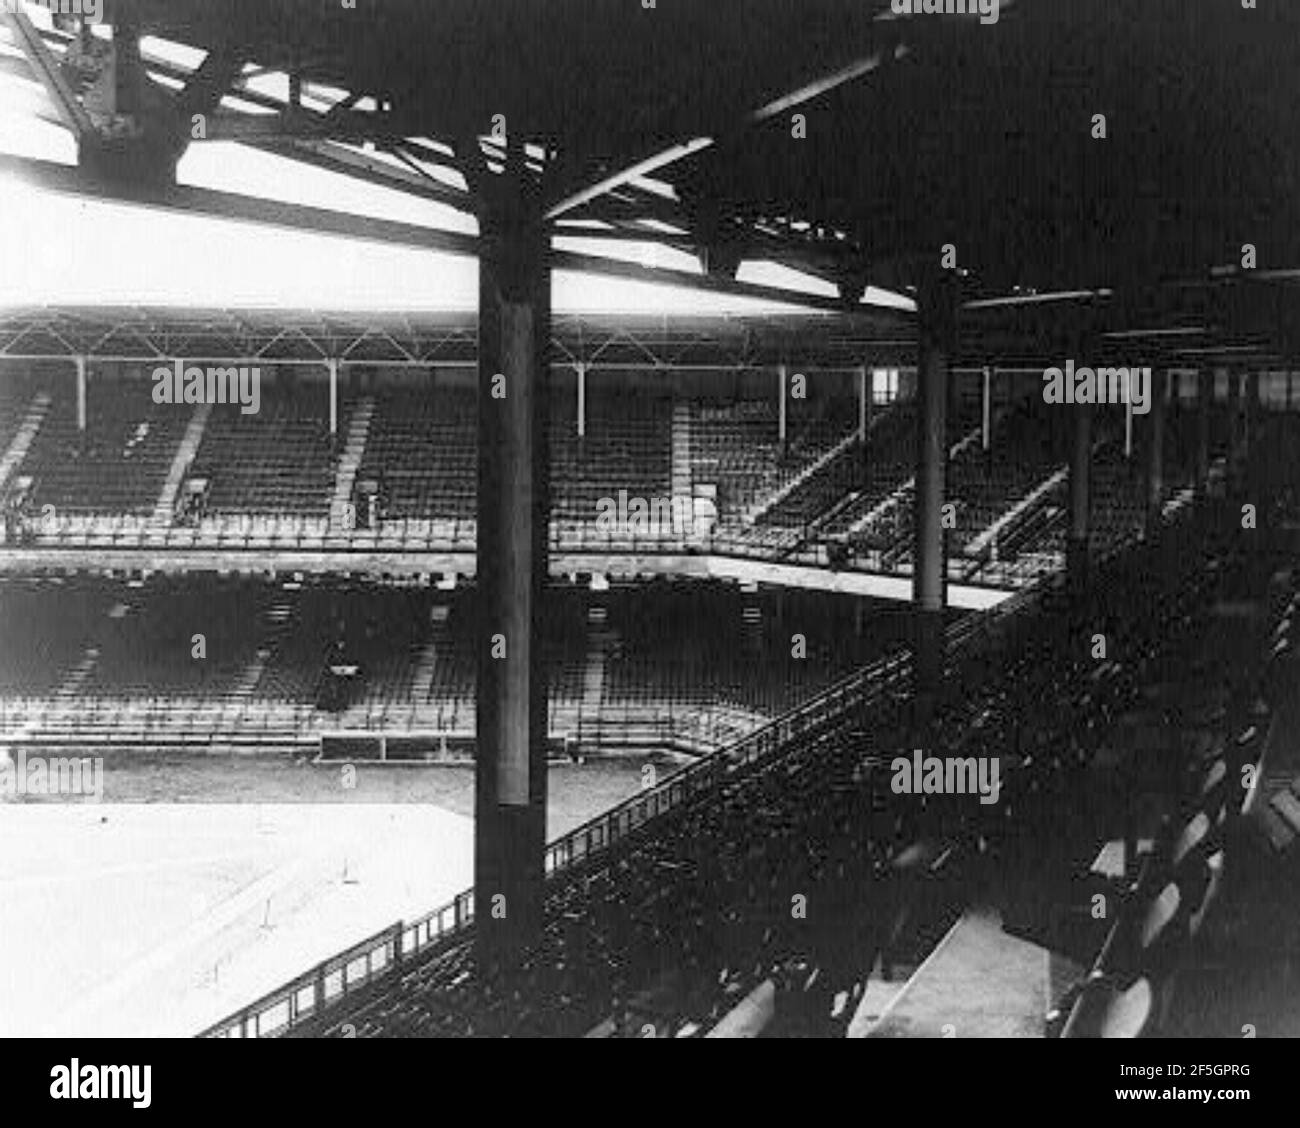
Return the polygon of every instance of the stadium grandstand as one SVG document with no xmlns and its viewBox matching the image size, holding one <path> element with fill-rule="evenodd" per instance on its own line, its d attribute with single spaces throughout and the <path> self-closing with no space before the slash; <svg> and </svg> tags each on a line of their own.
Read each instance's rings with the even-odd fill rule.
<svg viewBox="0 0 1300 1128">
<path fill-rule="evenodd" d="M 98 5 L 0 4 L 0 812 L 0 968 L 52 937 L 25 982 L 0 980 L 0 1033 L 176 1034 L 214 1038 L 1084 1038 L 1300 1036 L 1294 937 L 1300 924 L 1300 669 L 1292 654 L 1300 593 L 1300 239 L 1285 202 L 1300 186 L 1293 116 L 1300 10 L 1161 0 L 980 0 L 967 14 L 885 0 L 499 1 L 490 20 L 471 0 L 102 0 Z M 33 780 L 33 763 L 101 765 L 94 797 Z M 89 960 L 95 975 L 69 984 L 54 965 Z M 68 897 L 51 897 L 31 874 L 62 874 Z M 122 940 L 92 946 L 82 913 Z"/>
</svg>

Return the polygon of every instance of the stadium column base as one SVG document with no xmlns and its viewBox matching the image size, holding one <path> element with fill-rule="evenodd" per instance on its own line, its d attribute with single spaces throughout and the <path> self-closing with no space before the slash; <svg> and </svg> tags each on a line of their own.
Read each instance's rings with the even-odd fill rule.
<svg viewBox="0 0 1300 1128">
<path fill-rule="evenodd" d="M 1149 419 L 1150 433 L 1147 450 L 1147 465 L 1146 482 L 1147 488 L 1145 530 L 1147 537 L 1155 536 L 1160 526 L 1165 488 L 1164 441 L 1166 405 L 1169 377 L 1167 370 L 1153 375 Z"/>
<path fill-rule="evenodd" d="M 915 670 L 914 694 L 916 723 L 921 726 L 928 724 L 942 701 L 944 666 L 944 616 L 942 610 L 928 610 L 917 608 L 914 613 L 916 617 Z"/>
<path fill-rule="evenodd" d="M 508 973 L 517 966 L 523 950 L 539 936 L 542 927 L 545 825 L 545 807 L 495 805 L 476 814 L 475 896 L 476 944 L 479 960 L 501 973 Z"/>
<path fill-rule="evenodd" d="M 1081 593 L 1087 588 L 1089 567 L 1088 544 L 1087 538 L 1071 537 L 1067 544 L 1067 580 L 1070 591 Z"/>
<path fill-rule="evenodd" d="M 1214 408 L 1214 385 L 1213 370 L 1204 365 L 1198 373 L 1196 415 L 1196 450 L 1195 487 L 1198 498 L 1203 499 L 1208 493 L 1213 412 Z"/>
</svg>

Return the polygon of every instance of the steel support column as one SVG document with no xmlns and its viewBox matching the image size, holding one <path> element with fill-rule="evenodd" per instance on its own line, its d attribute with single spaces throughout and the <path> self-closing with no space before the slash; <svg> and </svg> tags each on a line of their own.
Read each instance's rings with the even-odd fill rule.
<svg viewBox="0 0 1300 1128">
<path fill-rule="evenodd" d="M 1245 384 L 1245 441 L 1247 453 L 1249 453 L 1258 436 L 1260 413 L 1260 395 L 1261 373 L 1259 367 L 1254 367 L 1247 374 Z"/>
<path fill-rule="evenodd" d="M 1211 436 L 1214 401 L 1214 371 L 1210 366 L 1204 365 L 1198 370 L 1197 393 L 1197 441 L 1195 475 L 1195 487 L 1198 494 L 1202 496 L 1208 492 L 1208 484 L 1210 464 Z"/>
<path fill-rule="evenodd" d="M 981 436 L 982 450 L 987 453 L 991 444 L 991 406 L 992 372 L 991 366 L 985 365 L 982 372 L 982 397 Z"/>
<path fill-rule="evenodd" d="M 337 436 L 338 410 L 338 387 L 339 363 L 336 358 L 328 358 L 327 363 L 329 382 L 329 427 L 331 436 Z"/>
<path fill-rule="evenodd" d="M 786 365 L 782 364 L 778 368 L 779 408 L 778 425 L 778 437 L 783 453 L 787 441 L 788 413 L 787 400 L 787 380 L 788 370 Z"/>
<path fill-rule="evenodd" d="M 547 794 L 547 695 L 541 649 L 544 592 L 548 571 L 549 468 L 547 429 L 551 285 L 541 199 L 519 161 L 512 161 L 503 177 L 484 177 L 485 200 L 481 212 L 479 352 L 477 586 L 478 614 L 476 719 L 475 920 L 479 953 L 490 963 L 512 967 L 521 948 L 537 938 L 541 925 Z"/>
<path fill-rule="evenodd" d="M 85 356 L 79 355 L 75 359 L 76 373 L 77 428 L 79 432 L 84 432 L 86 428 L 87 371 L 87 360 Z"/>
<path fill-rule="evenodd" d="M 917 642 L 914 652 L 917 702 L 922 716 L 927 715 L 939 693 L 943 669 L 943 618 L 946 595 L 946 557 L 942 513 L 945 497 L 948 454 L 946 430 L 950 357 L 956 334 L 956 284 L 942 277 L 929 280 L 921 289 L 918 300 L 917 448 L 916 455 L 913 598 Z"/>
<path fill-rule="evenodd" d="M 1242 374 L 1240 370 L 1230 367 L 1227 371 L 1227 404 L 1229 445 L 1228 449 L 1229 463 L 1231 465 L 1241 438 L 1241 392 Z"/>
<path fill-rule="evenodd" d="M 586 386 L 587 364 L 579 363 L 575 366 L 576 378 L 576 388 L 577 402 L 576 406 L 577 424 L 577 435 L 581 438 L 586 436 Z"/>
<path fill-rule="evenodd" d="M 858 434 L 859 442 L 865 445 L 869 427 L 869 403 L 868 370 L 865 366 L 859 368 L 857 373 L 858 407 Z"/>
<path fill-rule="evenodd" d="M 1153 369 L 1149 421 L 1151 433 L 1147 450 L 1146 501 L 1146 517 L 1145 526 L 1148 534 L 1153 533 L 1158 526 L 1162 507 L 1165 483 L 1164 462 L 1165 420 L 1169 377 L 1169 373 L 1162 369 Z"/>
<path fill-rule="evenodd" d="M 1088 568 L 1091 505 L 1090 482 L 1092 443 L 1092 408 L 1088 405 L 1075 405 L 1074 409 L 1074 427 L 1069 475 L 1070 487 L 1070 527 L 1067 545 L 1067 567 L 1071 583 L 1080 586 L 1085 582 Z"/>
</svg>

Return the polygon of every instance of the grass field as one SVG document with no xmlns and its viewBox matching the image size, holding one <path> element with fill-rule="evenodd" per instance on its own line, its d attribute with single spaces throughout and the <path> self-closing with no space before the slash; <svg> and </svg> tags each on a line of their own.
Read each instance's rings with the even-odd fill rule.
<svg viewBox="0 0 1300 1128">
<path fill-rule="evenodd" d="M 105 803 L 28 801 L 0 803 L 0 1035 L 187 1036 L 361 938 L 442 904 L 472 882 L 473 770 L 467 766 L 360 766 L 350 789 L 339 767 L 296 763 L 277 757 L 108 756 L 105 765 Z M 557 765 L 551 769 L 548 837 L 554 837 L 640 790 L 643 759 Z M 656 765 L 661 780 L 673 767 L 662 759 Z"/>
</svg>

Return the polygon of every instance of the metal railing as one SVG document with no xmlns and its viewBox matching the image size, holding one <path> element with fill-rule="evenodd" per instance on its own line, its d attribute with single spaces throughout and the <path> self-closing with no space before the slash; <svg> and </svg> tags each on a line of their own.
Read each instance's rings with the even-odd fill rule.
<svg viewBox="0 0 1300 1128">
<path fill-rule="evenodd" d="M 319 965 L 206 1031 L 200 1036 L 215 1038 L 257 1038 L 276 1037 L 317 1017 L 342 999 L 387 978 L 402 961 L 403 926 L 397 924 L 387 928 Z"/>
<path fill-rule="evenodd" d="M 881 659 L 844 677 L 793 710 L 685 768 L 558 838 L 545 849 L 545 872 L 548 878 L 589 860 L 697 796 L 715 789 L 727 775 L 778 754 L 796 739 L 852 710 L 870 704 L 907 681 L 911 668 L 910 652 Z M 475 914 L 473 889 L 411 923 L 399 922 L 320 965 L 202 1032 L 199 1037 L 277 1037 L 314 1020 L 343 1001 L 397 974 L 402 966 L 467 938 Z M 945 639 L 950 662 L 1001 626 L 1036 597 L 1037 592 L 1025 591 L 991 611 L 964 616 L 947 630 Z"/>
<path fill-rule="evenodd" d="M 729 772 L 772 755 L 793 740 L 849 709 L 863 705 L 905 677 L 910 667 L 910 656 L 883 659 L 843 678 L 791 712 L 707 756 L 553 841 L 545 851 L 545 874 L 550 877 L 594 857 L 671 810 L 716 787 Z M 473 890 L 464 891 L 449 903 L 412 922 L 398 922 L 370 939 L 323 963 L 202 1032 L 199 1037 L 276 1037 L 313 1021 L 345 999 L 396 973 L 401 965 L 465 937 L 474 917 Z M 381 947 L 387 958 L 376 964 L 369 957 Z M 364 957 L 367 961 L 364 975 L 356 970 Z"/>
<path fill-rule="evenodd" d="M 278 1037 L 317 1018 L 340 1002 L 391 978 L 407 963 L 441 945 L 449 937 L 463 933 L 473 917 L 473 890 L 460 893 L 453 901 L 411 922 L 398 922 L 322 963 L 201 1033 L 200 1038 L 255 1038 Z"/>
</svg>

